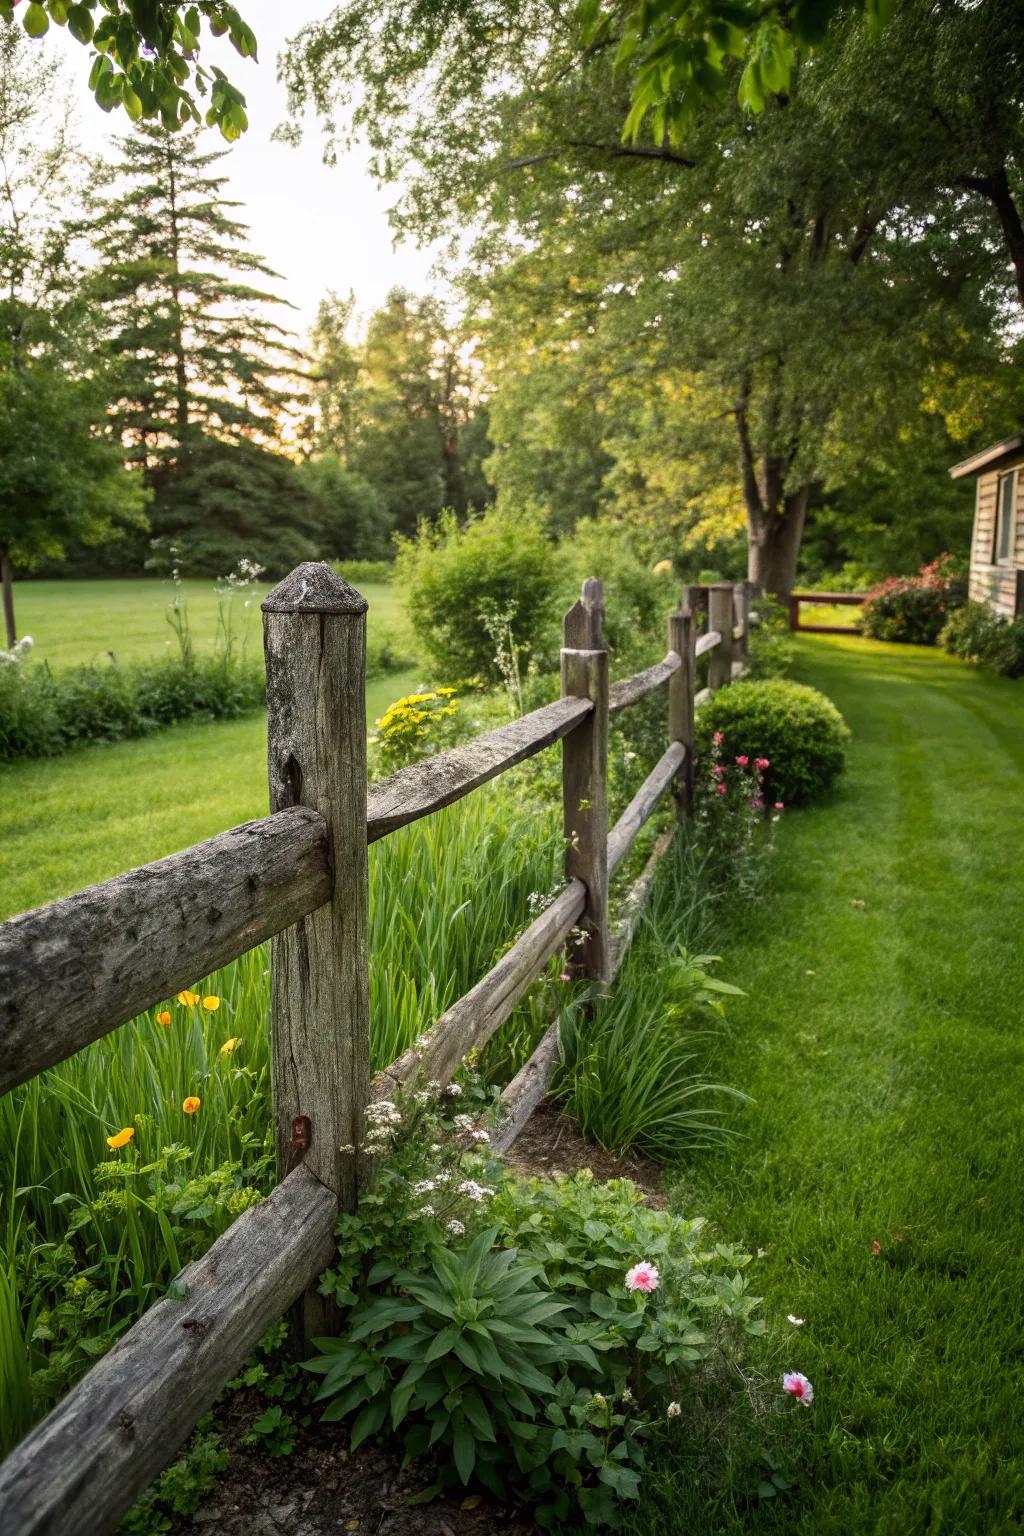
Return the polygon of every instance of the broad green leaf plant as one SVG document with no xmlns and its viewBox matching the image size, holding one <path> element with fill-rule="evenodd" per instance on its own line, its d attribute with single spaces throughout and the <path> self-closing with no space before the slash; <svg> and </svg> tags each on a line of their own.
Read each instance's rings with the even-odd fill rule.
<svg viewBox="0 0 1024 1536">
<path fill-rule="evenodd" d="M 215 39 L 225 35 L 242 59 L 257 59 L 257 39 L 234 6 L 221 0 L 198 0 L 187 6 L 145 0 L 0 0 L 0 20 L 9 24 L 19 20 L 29 37 L 42 37 L 53 24 L 66 28 L 79 43 L 94 48 L 89 84 L 99 106 L 108 113 L 121 106 L 133 121 L 154 120 L 173 130 L 188 122 L 216 125 L 225 139 L 234 142 L 248 127 L 244 96 L 219 67 L 198 62 L 204 25 Z M 204 115 L 196 96 L 209 99 Z"/>
</svg>

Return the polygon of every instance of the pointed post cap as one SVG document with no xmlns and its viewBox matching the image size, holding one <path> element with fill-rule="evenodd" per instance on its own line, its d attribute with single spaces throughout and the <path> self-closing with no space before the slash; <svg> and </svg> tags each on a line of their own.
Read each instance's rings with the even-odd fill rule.
<svg viewBox="0 0 1024 1536">
<path fill-rule="evenodd" d="M 324 562 L 306 562 L 299 565 L 271 591 L 261 605 L 262 613 L 320 613 L 360 615 L 367 611 L 368 603 L 364 597 Z"/>
</svg>

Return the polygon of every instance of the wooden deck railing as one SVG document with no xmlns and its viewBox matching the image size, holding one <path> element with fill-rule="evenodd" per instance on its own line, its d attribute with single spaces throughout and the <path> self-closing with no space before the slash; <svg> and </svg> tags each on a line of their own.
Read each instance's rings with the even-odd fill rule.
<svg viewBox="0 0 1024 1536">
<path fill-rule="evenodd" d="M 264 602 L 271 815 L 0 925 L 0 1092 L 11 1090 L 266 939 L 271 938 L 271 1048 L 279 1183 L 269 1197 L 244 1213 L 108 1353 L 0 1466 L 0 1527 L 6 1536 L 104 1536 L 173 1455 L 270 1324 L 301 1297 L 309 1335 L 331 1327 L 313 1282 L 331 1260 L 337 1215 L 356 1205 L 363 1110 L 370 1098 L 390 1095 L 421 1074 L 444 1083 L 470 1050 L 484 1045 L 574 930 L 568 962 L 576 975 L 607 985 L 621 965 L 670 833 L 661 836 L 612 933 L 608 917 L 608 881 L 668 791 L 685 816 L 692 787 L 695 706 L 744 667 L 750 618 L 748 591 L 726 585 L 690 589 L 686 606 L 668 617 L 668 654 L 649 668 L 608 687 L 601 583 L 590 579 L 563 623 L 562 698 L 512 723 L 367 786 L 364 675 L 366 602 L 327 566 L 310 564 L 296 569 Z M 566 886 L 489 972 L 403 1055 L 370 1083 L 367 844 L 446 806 L 558 740 L 562 742 Z M 607 814 L 608 719 L 663 685 L 668 689 L 668 746 L 612 829 Z M 505 1092 L 495 1146 L 507 1149 L 549 1085 L 558 1060 L 557 1020 Z M 695 697 L 696 660 L 708 654 L 708 688 Z M 697 638 L 697 601 L 708 608 L 709 629 Z"/>
</svg>

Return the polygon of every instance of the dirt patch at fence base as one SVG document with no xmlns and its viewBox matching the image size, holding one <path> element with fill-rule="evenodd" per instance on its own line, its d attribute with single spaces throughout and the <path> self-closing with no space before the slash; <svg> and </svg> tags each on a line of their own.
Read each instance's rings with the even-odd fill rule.
<svg viewBox="0 0 1024 1536">
<path fill-rule="evenodd" d="M 535 1526 L 518 1513 L 469 1494 L 466 1509 L 458 1502 L 443 1500 L 420 1506 L 407 1503 L 428 1481 L 421 1472 L 400 1470 L 398 1458 L 371 1444 L 352 1455 L 347 1450 L 349 1432 L 347 1426 L 318 1426 L 302 1433 L 292 1454 L 275 1459 L 261 1452 L 233 1449 L 230 1465 L 194 1516 L 174 1522 L 174 1536 L 353 1536 L 485 1536 L 540 1536 Z"/>
<path fill-rule="evenodd" d="M 558 1104 L 545 1100 L 536 1109 L 507 1155 L 506 1160 L 512 1171 L 523 1177 L 551 1177 L 559 1173 L 571 1176 L 588 1168 L 599 1182 L 625 1178 L 632 1180 L 647 1197 L 651 1207 L 662 1208 L 668 1203 L 661 1190 L 661 1169 L 657 1163 L 631 1152 L 616 1157 L 582 1137 L 573 1122 L 559 1112 Z"/>
</svg>

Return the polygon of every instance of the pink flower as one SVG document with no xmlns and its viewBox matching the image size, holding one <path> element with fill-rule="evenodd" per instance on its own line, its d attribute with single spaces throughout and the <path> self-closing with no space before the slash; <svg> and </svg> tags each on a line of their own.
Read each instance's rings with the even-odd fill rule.
<svg viewBox="0 0 1024 1536">
<path fill-rule="evenodd" d="M 778 801 L 774 803 L 774 809 L 781 812 L 785 807 L 784 802 Z"/>
<path fill-rule="evenodd" d="M 719 731 L 714 733 L 712 740 L 714 746 L 718 747 L 722 745 L 724 741 L 724 736 L 722 732 Z"/>
<path fill-rule="evenodd" d="M 570 982 L 572 979 L 572 975 L 567 972 L 561 972 L 559 978 L 559 980 L 563 982 Z"/>
<path fill-rule="evenodd" d="M 639 1262 L 628 1270 L 625 1279 L 625 1284 L 628 1290 L 649 1293 L 655 1291 L 659 1282 L 659 1272 L 656 1266 L 648 1261 L 644 1260 Z"/>
<path fill-rule="evenodd" d="M 813 1386 L 806 1376 L 799 1372 L 786 1372 L 782 1378 L 782 1387 L 784 1392 L 790 1395 L 807 1407 L 813 1401 L 814 1393 Z"/>
<path fill-rule="evenodd" d="M 727 772 L 725 765 L 718 763 L 712 764 L 712 771 L 716 778 L 722 778 L 726 776 Z"/>
<path fill-rule="evenodd" d="M 770 760 L 762 757 L 755 758 L 755 768 L 760 771 L 764 771 L 770 767 Z"/>
<path fill-rule="evenodd" d="M 727 784 L 723 782 L 719 782 L 716 786 L 716 794 L 723 795 L 727 793 Z"/>
<path fill-rule="evenodd" d="M 750 806 L 757 810 L 764 810 L 765 803 L 763 799 L 759 797 L 750 798 Z"/>
<path fill-rule="evenodd" d="M 737 765 L 744 768 L 748 766 L 749 760 L 748 755 L 738 755 L 735 759 Z"/>
</svg>

